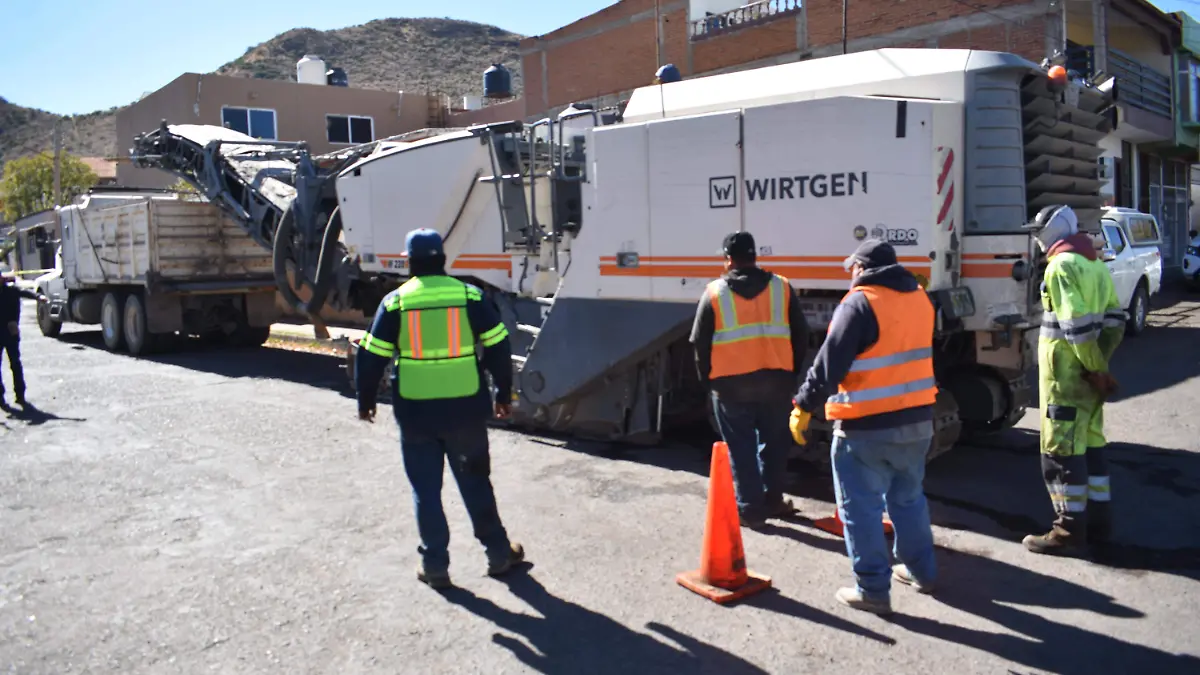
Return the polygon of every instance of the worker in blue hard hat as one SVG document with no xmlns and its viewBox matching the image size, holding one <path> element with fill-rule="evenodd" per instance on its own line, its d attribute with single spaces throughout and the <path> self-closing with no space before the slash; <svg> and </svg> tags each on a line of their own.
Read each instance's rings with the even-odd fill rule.
<svg viewBox="0 0 1200 675">
<path fill-rule="evenodd" d="M 392 382 L 393 410 L 399 427 L 405 471 L 411 483 L 420 538 L 418 579 L 434 588 L 450 587 L 448 546 L 450 537 L 441 499 L 444 462 L 447 457 L 477 536 L 486 549 L 489 576 L 502 576 L 525 559 L 522 545 L 511 542 L 499 516 L 490 475 L 490 459 L 487 421 L 490 415 L 505 419 L 511 412 L 512 365 L 508 333 L 492 301 L 485 299 L 479 288 L 446 275 L 442 237 L 432 229 L 416 229 L 406 236 L 406 250 L 411 278 L 382 299 L 370 329 L 360 342 L 355 374 L 360 420 L 374 421 L 379 383 L 388 362 L 394 362 Z M 483 375 L 486 368 L 497 390 L 494 403 Z"/>
</svg>

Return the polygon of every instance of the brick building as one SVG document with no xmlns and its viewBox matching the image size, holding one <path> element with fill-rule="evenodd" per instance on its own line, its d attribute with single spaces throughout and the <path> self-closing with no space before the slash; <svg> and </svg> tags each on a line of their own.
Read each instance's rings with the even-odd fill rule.
<svg viewBox="0 0 1200 675">
<path fill-rule="evenodd" d="M 842 2 L 835 0 L 766 0 L 744 5 L 738 0 L 658 0 L 634 0 L 625 0 L 548 34 L 523 40 L 520 46 L 525 92 L 525 107 L 530 114 L 555 110 L 576 101 L 614 98 L 651 82 L 659 64 L 674 63 L 685 78 L 838 54 L 843 51 Z M 845 45 L 848 52 L 888 47 L 978 48 L 1013 52 L 1037 61 L 1062 40 L 1063 0 L 1024 2 L 1006 0 L 850 0 Z"/>
</svg>

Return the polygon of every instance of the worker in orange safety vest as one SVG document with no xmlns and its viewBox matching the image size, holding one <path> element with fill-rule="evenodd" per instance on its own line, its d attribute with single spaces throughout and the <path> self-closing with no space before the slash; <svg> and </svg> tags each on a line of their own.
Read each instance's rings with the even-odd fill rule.
<svg viewBox="0 0 1200 675">
<path fill-rule="evenodd" d="M 851 607 L 880 614 L 891 613 L 890 579 L 913 586 L 919 592 L 931 592 L 936 574 L 933 541 L 928 508 L 922 485 L 928 450 L 933 438 L 933 406 L 937 392 L 933 366 L 934 307 L 912 273 L 899 264 L 891 244 L 874 239 L 865 241 L 843 264 L 852 275 L 851 288 L 835 310 L 823 344 L 794 401 L 791 428 L 799 443 L 814 411 L 823 406 L 825 418 L 835 422 L 831 452 L 838 512 L 844 524 L 844 538 L 857 583 L 836 593 L 837 600 Z M 895 555 L 899 563 L 892 567 L 882 520 L 885 504 L 895 531 Z"/>
<path fill-rule="evenodd" d="M 783 497 L 787 456 L 792 444 L 785 416 L 791 407 L 790 398 L 799 379 L 807 348 L 808 330 L 803 311 L 787 279 L 757 267 L 755 238 L 748 232 L 736 232 L 726 236 L 723 246 L 726 274 L 707 285 L 698 305 L 691 338 L 694 347 L 699 379 L 711 389 L 713 410 L 719 431 L 728 448 L 741 524 L 747 527 L 760 527 L 767 519 L 793 513 L 792 503 Z"/>
</svg>

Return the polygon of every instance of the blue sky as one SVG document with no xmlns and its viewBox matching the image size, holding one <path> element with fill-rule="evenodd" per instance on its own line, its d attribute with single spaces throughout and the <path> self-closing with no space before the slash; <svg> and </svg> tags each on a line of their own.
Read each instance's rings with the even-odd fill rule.
<svg viewBox="0 0 1200 675">
<path fill-rule="evenodd" d="M 379 18 L 441 16 L 490 24 L 524 35 L 541 35 L 599 10 L 616 0 L 458 0 L 438 3 L 397 0 L 0 0 L 0 94 L 10 102 L 63 114 L 77 114 L 131 103 L 145 92 L 155 90 L 184 72 L 210 72 L 242 55 L 246 49 L 293 28 L 307 27 L 325 30 L 361 24 Z"/>
<path fill-rule="evenodd" d="M 360 24 L 378 18 L 436 16 L 431 3 L 408 0 L 198 0 L 0 0 L 0 81 L 0 95 L 12 102 L 64 114 L 78 114 L 130 103 L 145 92 L 155 90 L 183 72 L 210 72 L 243 54 L 246 49 L 294 27 L 330 29 Z M 541 35 L 607 6 L 616 0 L 458 0 L 435 5 L 439 11 L 453 11 L 451 18 L 488 23 L 524 35 Z M 1163 11 L 1187 11 L 1200 19 L 1200 0 L 1153 0 Z"/>
</svg>

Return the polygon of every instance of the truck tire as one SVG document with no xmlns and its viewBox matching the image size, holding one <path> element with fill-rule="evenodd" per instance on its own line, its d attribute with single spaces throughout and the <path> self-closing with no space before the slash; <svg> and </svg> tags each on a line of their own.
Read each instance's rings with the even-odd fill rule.
<svg viewBox="0 0 1200 675">
<path fill-rule="evenodd" d="M 109 291 L 104 294 L 101 305 L 101 328 L 104 344 L 109 351 L 116 352 L 124 348 L 124 341 L 121 298 L 115 291 Z"/>
<path fill-rule="evenodd" d="M 258 327 L 246 325 L 241 325 L 231 337 L 231 341 L 234 346 L 255 348 L 263 346 L 270 337 L 270 326 L 264 326 Z"/>
<path fill-rule="evenodd" d="M 43 335 L 50 338 L 56 338 L 60 335 L 62 328 L 62 323 L 54 319 L 50 316 L 50 309 L 48 301 L 39 300 L 36 310 L 37 322 L 40 330 Z"/>
<path fill-rule="evenodd" d="M 1128 308 L 1129 318 L 1125 326 L 1127 335 L 1134 337 L 1141 335 L 1145 330 L 1147 317 L 1149 309 L 1149 296 L 1145 280 L 1138 283 Z"/>
<path fill-rule="evenodd" d="M 157 336 L 149 332 L 145 304 L 139 294 L 131 293 L 125 298 L 122 326 L 125 342 L 129 353 L 135 356 L 152 353 L 157 345 Z"/>
</svg>

